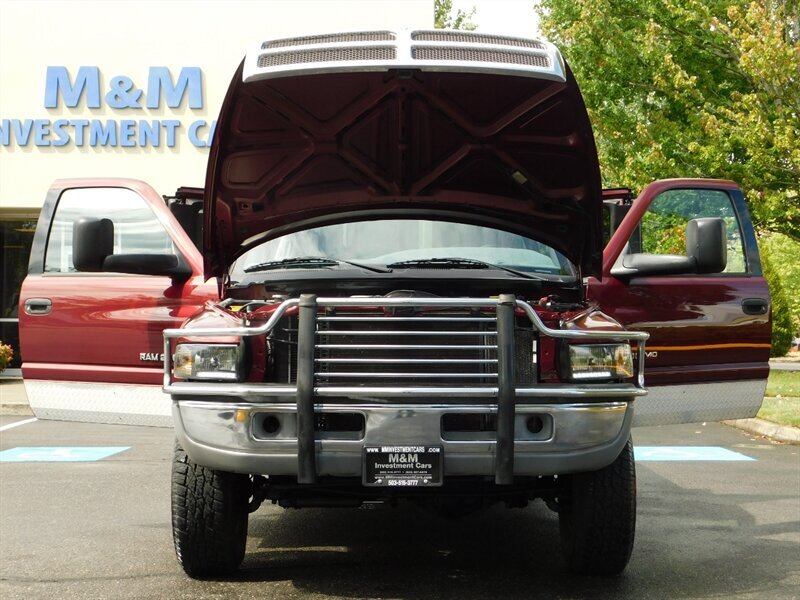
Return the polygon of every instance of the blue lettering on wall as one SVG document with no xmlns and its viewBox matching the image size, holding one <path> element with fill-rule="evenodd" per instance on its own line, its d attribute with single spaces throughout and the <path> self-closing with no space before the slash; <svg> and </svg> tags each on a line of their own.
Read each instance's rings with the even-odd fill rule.
<svg viewBox="0 0 800 600">
<path fill-rule="evenodd" d="M 33 120 L 28 119 L 24 123 L 14 119 L 13 127 L 16 138 L 20 141 L 20 145 L 27 145 L 29 142 L 30 135 L 33 125 Z"/>
<path fill-rule="evenodd" d="M 136 140 L 130 138 L 135 138 L 136 133 L 135 130 L 136 120 L 123 120 L 119 122 L 120 132 L 120 147 L 134 147 L 136 144 Z"/>
<path fill-rule="evenodd" d="M 35 146 L 41 146 L 50 145 L 48 138 L 50 133 L 49 125 L 49 121 L 43 120 L 35 120 L 35 125 L 34 129 L 35 133 Z"/>
<path fill-rule="evenodd" d="M 210 147 L 213 137 L 216 125 L 216 121 L 213 121 L 210 126 L 206 121 L 198 120 L 191 124 L 188 130 L 189 141 L 196 147 Z M 208 128 L 207 132 L 203 131 Z"/>
<path fill-rule="evenodd" d="M 79 119 L 75 120 L 70 120 L 70 124 L 75 127 L 75 145 L 80 147 L 84 146 L 84 141 L 85 137 L 84 133 L 86 128 L 90 124 L 89 120 L 83 119 Z"/>
<path fill-rule="evenodd" d="M 202 108 L 203 103 L 202 96 L 202 74 L 199 67 L 183 67 L 178 77 L 177 81 L 174 85 L 168 67 L 151 67 L 149 71 L 147 97 L 147 108 L 159 108 L 162 94 L 166 97 L 167 107 L 174 108 L 179 107 L 188 88 L 189 99 L 188 104 L 189 108 L 195 109 Z"/>
<path fill-rule="evenodd" d="M 49 66 L 46 71 L 44 105 L 45 109 L 76 108 L 98 109 L 104 106 L 115 111 L 142 111 L 162 108 L 162 99 L 168 108 L 176 109 L 185 106 L 191 109 L 203 109 L 203 77 L 200 67 L 182 67 L 176 78 L 166 66 L 149 67 L 146 88 L 138 87 L 134 79 L 125 75 L 114 75 L 105 83 L 97 66 L 80 66 L 73 76 L 66 66 Z M 115 147 L 157 148 L 163 146 L 175 148 L 183 136 L 194 147 L 203 149 L 211 147 L 217 121 L 196 120 L 185 124 L 180 119 L 103 119 L 62 117 L 54 120 L 8 118 L 0 119 L 0 147 L 33 145 L 39 147 L 87 146 L 104 148 Z"/>
<path fill-rule="evenodd" d="M 100 86 L 99 69 L 95 66 L 84 66 L 80 67 L 74 81 L 70 80 L 67 68 L 62 66 L 49 66 L 46 73 L 45 95 L 44 108 L 58 108 L 58 98 L 62 97 L 66 106 L 72 108 L 78 106 L 81 97 L 86 91 L 86 104 L 88 108 L 100 108 Z"/>
<path fill-rule="evenodd" d="M 141 121 L 139 123 L 138 146 L 143 147 L 149 146 L 160 147 L 160 124 L 156 121 L 153 122 Z"/>
<path fill-rule="evenodd" d="M 166 129 L 166 138 L 168 147 L 175 147 L 175 132 L 177 128 L 181 125 L 180 121 L 176 120 L 165 120 L 161 123 Z"/>
<path fill-rule="evenodd" d="M 58 138 L 51 143 L 52 146 L 60 147 L 67 145 L 70 140 L 69 132 L 65 128 L 69 125 L 69 121 L 65 119 L 58 119 L 53 124 L 52 131 Z"/>
<path fill-rule="evenodd" d="M 1 119 L 0 124 L 0 146 L 7 147 L 13 144 L 24 147 L 32 144 L 41 147 L 53 146 L 60 147 L 72 143 L 77 147 L 89 146 L 94 147 L 161 147 L 163 129 L 165 146 L 172 148 L 176 146 L 182 125 L 180 120 L 138 120 L 60 119 L 53 121 L 49 119 Z M 188 139 L 193 146 L 199 148 L 210 147 L 217 121 L 196 120 L 188 126 Z"/>
<path fill-rule="evenodd" d="M 134 89 L 134 83 L 129 77 L 123 76 L 113 77 L 110 83 L 110 91 L 106 94 L 105 99 L 107 105 L 113 108 L 119 109 L 126 108 L 142 108 L 138 101 L 142 94 L 141 90 Z"/>
<path fill-rule="evenodd" d="M 116 122 L 109 120 L 105 122 L 98 120 L 92 120 L 90 128 L 90 145 L 93 146 L 101 145 L 106 146 L 115 146 L 117 143 L 117 135 Z"/>
</svg>

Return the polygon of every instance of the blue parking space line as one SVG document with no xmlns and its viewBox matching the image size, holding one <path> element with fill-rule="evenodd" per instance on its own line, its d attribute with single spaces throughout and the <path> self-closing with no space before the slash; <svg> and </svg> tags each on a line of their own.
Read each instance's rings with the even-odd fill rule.
<svg viewBox="0 0 800 600">
<path fill-rule="evenodd" d="M 755 461 L 756 459 L 722 447 L 706 446 L 634 446 L 635 461 L 736 461 Z"/>
<path fill-rule="evenodd" d="M 17 447 L 0 451 L 0 462 L 88 462 L 101 460 L 129 449 L 131 447 Z"/>
</svg>

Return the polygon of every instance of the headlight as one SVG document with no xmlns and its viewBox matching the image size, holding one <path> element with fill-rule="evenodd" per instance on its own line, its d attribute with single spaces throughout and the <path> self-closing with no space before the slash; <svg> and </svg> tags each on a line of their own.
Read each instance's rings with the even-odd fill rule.
<svg viewBox="0 0 800 600">
<path fill-rule="evenodd" d="M 173 373 L 175 377 L 181 379 L 193 379 L 239 381 L 241 372 L 241 347 L 236 345 L 180 344 L 175 348 Z"/>
<path fill-rule="evenodd" d="M 570 377 L 573 381 L 584 380 L 623 379 L 633 377 L 633 362 L 630 344 L 625 343 L 621 344 L 607 344 L 573 345 L 569 346 L 569 357 Z"/>
</svg>

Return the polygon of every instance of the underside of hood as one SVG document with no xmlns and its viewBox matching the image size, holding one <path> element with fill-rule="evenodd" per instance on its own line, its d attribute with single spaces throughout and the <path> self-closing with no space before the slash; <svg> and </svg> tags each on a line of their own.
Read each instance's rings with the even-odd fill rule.
<svg viewBox="0 0 800 600">
<path fill-rule="evenodd" d="M 563 253 L 587 274 L 599 275 L 601 258 L 601 181 L 592 130 L 577 84 L 557 50 L 544 42 L 453 31 L 367 32 L 268 41 L 249 54 L 233 78 L 219 117 L 210 155 L 206 181 L 204 258 L 207 277 L 222 276 L 235 257 L 256 244 L 293 231 L 326 224 L 356 220 L 421 217 L 489 225 L 540 240 Z"/>
</svg>

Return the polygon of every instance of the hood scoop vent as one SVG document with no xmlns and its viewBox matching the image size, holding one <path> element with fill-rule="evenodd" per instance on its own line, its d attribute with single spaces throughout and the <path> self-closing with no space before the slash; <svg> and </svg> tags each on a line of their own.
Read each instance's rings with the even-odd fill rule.
<svg viewBox="0 0 800 600">
<path fill-rule="evenodd" d="M 430 71 L 452 71 L 452 61 L 460 63 L 459 69 L 539 78 L 562 82 L 567 81 L 563 62 L 557 49 L 549 43 L 521 38 L 445 30 L 400 30 L 396 31 L 372 31 L 296 37 L 265 41 L 246 56 L 243 77 L 244 82 L 314 73 L 360 70 L 365 71 L 384 71 L 388 69 L 422 69 Z"/>
</svg>

